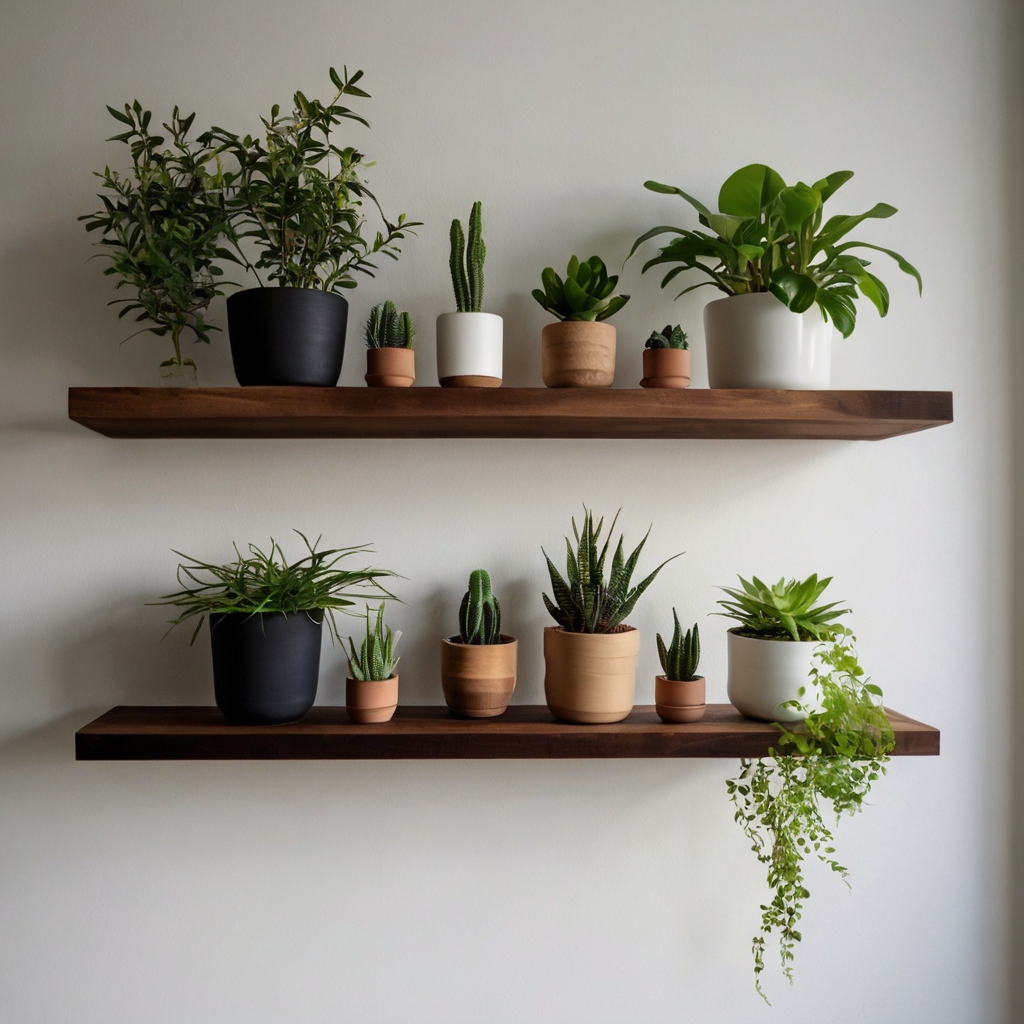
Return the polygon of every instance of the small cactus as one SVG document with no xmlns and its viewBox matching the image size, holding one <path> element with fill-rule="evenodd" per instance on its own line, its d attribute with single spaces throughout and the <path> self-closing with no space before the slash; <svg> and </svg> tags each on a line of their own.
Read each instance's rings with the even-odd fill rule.
<svg viewBox="0 0 1024 1024">
<path fill-rule="evenodd" d="M 411 315 L 406 311 L 398 312 L 394 303 L 389 300 L 384 303 L 374 306 L 368 319 L 365 330 L 366 344 L 368 348 L 411 348 L 415 329 Z"/>
<path fill-rule="evenodd" d="M 471 571 L 468 589 L 462 600 L 459 613 L 460 637 L 464 644 L 490 645 L 499 643 L 501 639 L 501 616 L 499 602 L 492 592 L 489 574 L 483 569 Z"/>
<path fill-rule="evenodd" d="M 697 623 L 683 635 L 676 611 L 673 607 L 674 631 L 671 642 L 667 649 L 661 635 L 657 634 L 657 645 L 659 656 L 664 673 L 669 680 L 688 681 L 695 678 L 700 656 L 699 633 Z"/>
<path fill-rule="evenodd" d="M 470 216 L 467 241 L 461 222 L 457 219 L 453 220 L 450 232 L 451 249 L 450 267 L 457 308 L 458 312 L 480 312 L 484 287 L 483 268 L 486 255 L 486 248 L 482 235 L 482 203 L 478 201 L 473 204 Z"/>
<path fill-rule="evenodd" d="M 359 681 L 374 680 L 384 680 L 390 678 L 399 660 L 393 655 L 394 648 L 401 636 L 401 631 L 393 633 L 390 627 L 383 624 L 384 603 L 377 609 L 375 625 L 372 620 L 370 606 L 366 607 L 366 632 L 358 653 L 353 640 L 349 636 L 350 654 L 348 661 L 351 678 Z"/>
<path fill-rule="evenodd" d="M 661 332 L 653 330 L 644 347 L 649 350 L 664 349 L 680 349 L 685 350 L 689 349 L 688 336 L 679 325 L 667 325 Z"/>
</svg>

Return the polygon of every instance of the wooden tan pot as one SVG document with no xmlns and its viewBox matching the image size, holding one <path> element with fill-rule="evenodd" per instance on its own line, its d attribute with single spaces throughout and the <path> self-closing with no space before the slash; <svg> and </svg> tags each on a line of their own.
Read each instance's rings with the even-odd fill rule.
<svg viewBox="0 0 1024 1024">
<path fill-rule="evenodd" d="M 685 388 L 689 386 L 691 377 L 691 354 L 689 350 L 664 348 L 666 349 L 644 349 L 643 354 L 643 378 L 640 382 L 640 386 L 646 388 Z"/>
<path fill-rule="evenodd" d="M 518 644 L 514 638 L 502 634 L 500 643 L 479 645 L 462 643 L 458 637 L 442 639 L 441 662 L 442 685 L 447 705 L 452 711 L 470 718 L 495 717 L 505 712 L 515 688 Z"/>
<path fill-rule="evenodd" d="M 563 321 L 545 326 L 542 332 L 542 374 L 545 385 L 552 388 L 567 387 L 610 387 L 614 380 L 616 345 L 616 329 L 608 323 L 576 321 Z"/>
<path fill-rule="evenodd" d="M 699 721 L 704 715 L 706 708 L 706 677 L 697 677 L 692 680 L 670 680 L 664 675 L 657 675 L 655 681 L 655 697 L 657 714 L 666 722 L 682 723 Z"/>
<path fill-rule="evenodd" d="M 355 680 L 351 678 L 346 678 L 346 712 L 352 721 L 359 724 L 384 723 L 391 719 L 397 707 L 399 677 L 397 673 L 384 680 Z"/>
<path fill-rule="evenodd" d="M 623 626 L 616 632 L 601 634 L 568 633 L 560 627 L 546 627 L 544 632 L 545 694 L 548 707 L 557 718 L 588 725 L 621 721 L 629 715 L 633 707 L 636 661 L 639 648 L 639 632 L 633 627 Z"/>
<path fill-rule="evenodd" d="M 384 347 L 367 349 L 367 372 L 364 379 L 369 387 L 411 387 L 415 380 L 415 351 L 410 348 Z"/>
</svg>

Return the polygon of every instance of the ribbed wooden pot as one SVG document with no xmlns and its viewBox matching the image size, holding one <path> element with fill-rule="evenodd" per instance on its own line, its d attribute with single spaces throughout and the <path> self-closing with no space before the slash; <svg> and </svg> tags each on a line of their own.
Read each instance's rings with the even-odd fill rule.
<svg viewBox="0 0 1024 1024">
<path fill-rule="evenodd" d="M 646 388 L 685 388 L 689 386 L 691 377 L 691 354 L 688 349 L 644 349 L 643 354 L 643 378 L 640 382 L 640 386 Z"/>
<path fill-rule="evenodd" d="M 383 723 L 391 719 L 397 707 L 399 678 L 397 673 L 384 680 L 355 680 L 351 678 L 346 678 L 346 712 L 352 721 L 360 724 Z"/>
<path fill-rule="evenodd" d="M 639 632 L 633 627 L 623 626 L 616 632 L 601 634 L 567 633 L 560 627 L 546 627 L 544 632 L 545 696 L 549 708 L 557 718 L 582 724 L 597 724 L 621 721 L 629 715 L 633 706 L 636 664 L 639 647 Z"/>
<path fill-rule="evenodd" d="M 441 662 L 442 685 L 447 705 L 452 711 L 470 718 L 482 718 L 499 716 L 505 712 L 515 689 L 518 645 L 516 639 L 502 634 L 500 643 L 480 645 L 462 643 L 458 637 L 442 639 Z"/>
<path fill-rule="evenodd" d="M 704 715 L 706 708 L 706 677 L 697 677 L 692 680 L 670 680 L 664 675 L 657 675 L 655 681 L 655 691 L 656 711 L 664 721 L 679 723 L 699 721 Z"/>
<path fill-rule="evenodd" d="M 614 381 L 616 346 L 616 329 L 608 323 L 576 321 L 563 321 L 545 326 L 542 331 L 542 374 L 545 385 L 552 388 L 567 387 L 610 387 Z"/>
<path fill-rule="evenodd" d="M 367 372 L 364 379 L 369 387 L 411 387 L 415 380 L 415 351 L 409 348 L 385 347 L 367 349 Z"/>
</svg>

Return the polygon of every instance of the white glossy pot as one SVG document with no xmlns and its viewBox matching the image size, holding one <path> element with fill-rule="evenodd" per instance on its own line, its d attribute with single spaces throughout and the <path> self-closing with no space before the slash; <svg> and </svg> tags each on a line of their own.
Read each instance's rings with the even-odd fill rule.
<svg viewBox="0 0 1024 1024">
<path fill-rule="evenodd" d="M 727 691 L 730 702 L 747 717 L 768 721 L 789 722 L 801 721 L 807 716 L 793 709 L 785 709 L 780 706 L 789 701 L 798 700 L 811 711 L 819 707 L 810 677 L 814 649 L 819 646 L 818 640 L 803 642 L 761 639 L 741 636 L 730 630 L 728 634 L 728 676 Z M 805 689 L 803 696 L 798 692 Z"/>
<path fill-rule="evenodd" d="M 728 297 L 708 303 L 704 309 L 704 320 L 709 384 L 711 388 L 764 389 L 828 389 L 830 382 L 831 347 L 833 324 L 825 320 L 817 303 L 803 313 L 793 313 L 771 293 L 753 293 Z"/>
<path fill-rule="evenodd" d="M 483 312 L 455 312 L 438 315 L 436 323 L 436 350 L 438 378 L 441 386 L 500 386 L 503 366 L 503 322 L 500 316 Z"/>
</svg>

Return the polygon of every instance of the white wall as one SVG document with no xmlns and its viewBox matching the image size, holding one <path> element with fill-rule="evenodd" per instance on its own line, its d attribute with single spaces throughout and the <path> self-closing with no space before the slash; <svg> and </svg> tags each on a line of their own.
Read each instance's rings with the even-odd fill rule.
<svg viewBox="0 0 1024 1024">
<path fill-rule="evenodd" d="M 0 631 L 0 1020 L 16 1022 L 471 1022 L 766 1021 L 807 1011 L 838 1024 L 878 1015 L 928 1023 L 1005 1020 L 1009 529 L 1008 368 L 1001 196 L 1000 11 L 995 1 L 873 2 L 391 3 L 6 2 L 0 39 L 0 266 L 2 579 L 7 596 Z M 838 206 L 853 212 L 885 199 L 901 212 L 862 235 L 901 250 L 923 270 L 925 294 L 888 266 L 894 304 L 885 322 L 866 308 L 854 339 L 837 345 L 834 386 L 954 390 L 955 425 L 889 442 L 111 441 L 67 423 L 67 385 L 155 383 L 162 342 L 144 337 L 121 346 L 109 286 L 75 217 L 94 208 L 92 169 L 121 159 L 104 106 L 137 97 L 163 117 L 175 101 L 203 122 L 242 126 L 295 89 L 324 90 L 329 64 L 365 68 L 373 133 L 354 127 L 351 138 L 379 163 L 370 180 L 388 208 L 427 222 L 400 262 L 354 292 L 351 326 L 389 295 L 418 317 L 421 383 L 432 383 L 433 316 L 449 308 L 446 226 L 482 198 L 488 247 L 486 307 L 505 316 L 507 383 L 538 385 L 541 311 L 528 296 L 542 267 L 595 251 L 616 262 L 647 226 L 689 218 L 683 204 L 640 188 L 652 176 L 709 199 L 736 166 L 761 158 L 790 179 L 855 168 Z M 644 636 L 637 700 L 653 699 L 654 631 L 667 625 L 671 603 L 703 626 L 711 700 L 725 700 L 725 625 L 704 616 L 733 574 L 835 574 L 834 594 L 851 602 L 863 660 L 893 706 L 943 729 L 941 758 L 896 760 L 865 814 L 838 829 L 853 892 L 815 866 L 793 990 L 769 966 L 770 1011 L 753 993 L 748 948 L 765 890 L 761 872 L 732 818 L 723 783 L 736 762 L 418 763 L 74 763 L 73 731 L 114 703 L 210 702 L 209 643 L 163 633 L 165 612 L 142 604 L 171 587 L 176 549 L 222 560 L 231 543 L 309 530 L 339 544 L 373 540 L 381 563 L 402 572 L 403 701 L 440 703 L 436 649 L 471 567 L 489 566 L 523 652 L 518 702 L 541 702 L 542 543 L 555 547 L 582 502 L 622 513 L 631 538 L 653 521 L 650 560 L 681 550 L 634 616 Z M 631 262 L 623 279 L 634 300 L 618 318 L 620 385 L 637 381 L 643 336 L 677 319 L 694 335 L 695 385 L 705 384 L 699 294 L 675 305 Z M 225 339 L 197 353 L 203 384 L 233 384 Z M 327 647 L 320 701 L 341 701 L 341 655 Z M 360 382 L 363 355 L 352 346 L 342 383 Z"/>
</svg>

